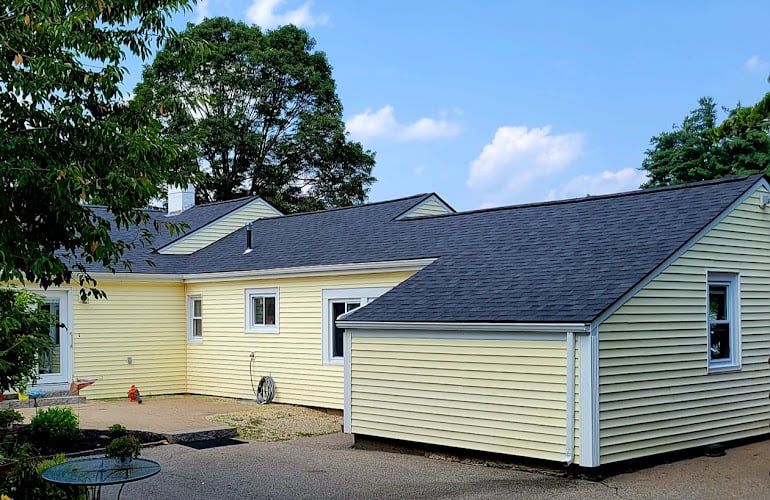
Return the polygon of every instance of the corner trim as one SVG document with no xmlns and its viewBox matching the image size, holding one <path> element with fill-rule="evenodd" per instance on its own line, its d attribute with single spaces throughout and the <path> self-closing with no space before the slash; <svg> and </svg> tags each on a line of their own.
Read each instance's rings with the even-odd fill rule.
<svg viewBox="0 0 770 500">
<path fill-rule="evenodd" d="M 348 330 L 343 331 L 344 367 L 344 393 L 343 416 L 343 433 L 352 433 L 352 345 L 352 333 Z"/>
<path fill-rule="evenodd" d="M 598 365 L 598 327 L 592 327 L 590 335 L 583 336 L 579 338 L 578 360 L 579 380 L 580 436 L 580 448 L 579 465 L 583 467 L 595 467 L 600 464 L 599 447 L 599 388 Z"/>
</svg>

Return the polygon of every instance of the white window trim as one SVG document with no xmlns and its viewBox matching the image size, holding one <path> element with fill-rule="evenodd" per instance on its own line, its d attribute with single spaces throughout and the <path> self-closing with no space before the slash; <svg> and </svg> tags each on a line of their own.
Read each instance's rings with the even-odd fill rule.
<svg viewBox="0 0 770 500">
<path fill-rule="evenodd" d="M 332 357 L 333 350 L 331 321 L 330 308 L 332 302 L 345 301 L 355 301 L 360 303 L 362 307 L 381 295 L 389 291 L 392 287 L 363 287 L 359 288 L 335 289 L 322 289 L 322 361 L 324 365 L 344 365 L 344 356 L 338 357 Z"/>
<path fill-rule="evenodd" d="M 198 294 L 187 296 L 187 338 L 189 342 L 199 343 L 203 341 L 203 332 L 202 327 L 203 323 L 202 308 L 202 296 Z M 201 336 L 195 336 L 194 333 L 193 322 L 195 318 L 194 313 L 194 300 L 201 300 Z"/>
<path fill-rule="evenodd" d="M 280 304 L 278 288 L 249 288 L 244 290 L 244 331 L 247 333 L 264 333 L 275 334 L 279 333 Z M 251 298 L 255 296 L 269 297 L 271 296 L 275 298 L 275 325 L 255 325 L 251 323 L 252 314 L 251 307 Z"/>
<path fill-rule="evenodd" d="M 740 370 L 742 366 L 741 345 L 741 332 L 740 328 L 741 322 L 740 314 L 741 308 L 740 295 L 740 282 L 738 273 L 716 272 L 708 272 L 707 276 L 706 311 L 706 328 L 708 372 L 715 373 Z M 726 304 L 730 330 L 730 359 L 710 360 L 710 318 L 709 289 L 711 285 L 723 285 L 727 286 Z"/>
</svg>

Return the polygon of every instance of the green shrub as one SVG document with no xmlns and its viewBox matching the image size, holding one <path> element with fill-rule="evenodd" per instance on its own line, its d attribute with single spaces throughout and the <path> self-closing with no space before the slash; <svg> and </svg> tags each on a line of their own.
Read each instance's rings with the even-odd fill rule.
<svg viewBox="0 0 770 500">
<path fill-rule="evenodd" d="M 18 423 L 23 422 L 24 418 L 21 413 L 12 408 L 6 408 L 0 411 L 0 428 L 6 427 L 9 424 L 16 422 Z"/>
<path fill-rule="evenodd" d="M 20 451 L 17 462 L 13 470 L 6 479 L 4 486 L 9 496 L 15 500 L 81 500 L 86 498 L 86 492 L 84 487 L 66 486 L 59 486 L 45 481 L 40 474 L 50 467 L 66 461 L 65 455 L 58 455 L 51 459 L 45 460 L 31 454 L 29 447 L 25 446 Z"/>
<path fill-rule="evenodd" d="M 136 458 L 141 454 L 141 449 L 142 445 L 139 439 L 130 435 L 126 435 L 126 436 L 115 438 L 108 444 L 105 451 L 107 457 Z"/>
<path fill-rule="evenodd" d="M 33 439 L 40 443 L 53 443 L 59 441 L 69 441 L 77 436 L 79 429 L 79 425 L 78 418 L 70 408 L 63 408 L 51 407 L 36 414 L 30 421 L 30 429 Z"/>
<path fill-rule="evenodd" d="M 121 424 L 116 424 L 111 425 L 108 429 L 108 436 L 114 439 L 115 438 L 126 436 L 128 432 L 127 428 Z"/>
</svg>

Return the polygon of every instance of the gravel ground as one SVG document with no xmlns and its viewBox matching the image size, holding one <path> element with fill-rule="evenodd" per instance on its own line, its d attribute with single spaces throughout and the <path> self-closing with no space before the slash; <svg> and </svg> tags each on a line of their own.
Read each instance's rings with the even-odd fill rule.
<svg viewBox="0 0 770 500">
<path fill-rule="evenodd" d="M 253 407 L 247 411 L 227 413 L 208 417 L 209 420 L 218 424 L 237 428 L 239 437 L 246 440 L 263 442 L 292 440 L 297 438 L 341 432 L 342 416 L 330 414 L 319 410 L 283 404 L 268 404 Z"/>
</svg>

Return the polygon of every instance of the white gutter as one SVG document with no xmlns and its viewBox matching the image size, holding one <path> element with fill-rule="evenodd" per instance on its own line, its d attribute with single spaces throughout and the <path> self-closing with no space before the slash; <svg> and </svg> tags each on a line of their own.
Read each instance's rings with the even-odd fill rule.
<svg viewBox="0 0 770 500">
<path fill-rule="evenodd" d="M 251 279 L 299 277 L 310 276 L 346 274 L 363 274 L 388 271 L 394 272 L 403 271 L 417 271 L 434 262 L 437 258 L 425 258 L 390 261 L 357 263 L 293 267 L 268 269 L 210 273 L 181 274 L 181 278 L 186 282 L 192 283 L 212 281 L 229 281 Z"/>
<path fill-rule="evenodd" d="M 566 334 L 566 357 L 566 386 L 565 390 L 566 396 L 566 417 L 565 421 L 566 437 L 566 448 L 564 461 L 566 465 L 570 465 L 574 460 L 575 422 L 575 354 L 576 350 L 575 333 L 569 330 Z"/>
<path fill-rule="evenodd" d="M 124 273 L 118 272 L 114 273 L 108 272 L 97 272 L 88 274 L 98 281 L 102 280 L 107 281 L 144 282 L 161 282 L 182 283 L 183 279 L 181 275 L 175 274 L 163 274 L 141 273 Z"/>
<path fill-rule="evenodd" d="M 102 272 L 90 273 L 91 276 L 98 280 L 120 281 L 169 282 L 181 283 L 186 282 L 193 283 L 219 281 L 233 281 L 253 279 L 283 278 L 345 274 L 364 274 L 380 272 L 418 271 L 434 262 L 437 258 L 424 258 L 392 261 L 294 267 L 257 270 L 185 274 L 176 274 L 117 272 Z"/>
<path fill-rule="evenodd" d="M 335 322 L 339 327 L 349 329 L 383 330 L 444 331 L 477 332 L 516 332 L 539 333 L 563 333 L 567 332 L 590 333 L 590 325 L 579 323 L 485 323 L 459 322 L 384 322 L 347 320 L 341 319 Z"/>
</svg>

